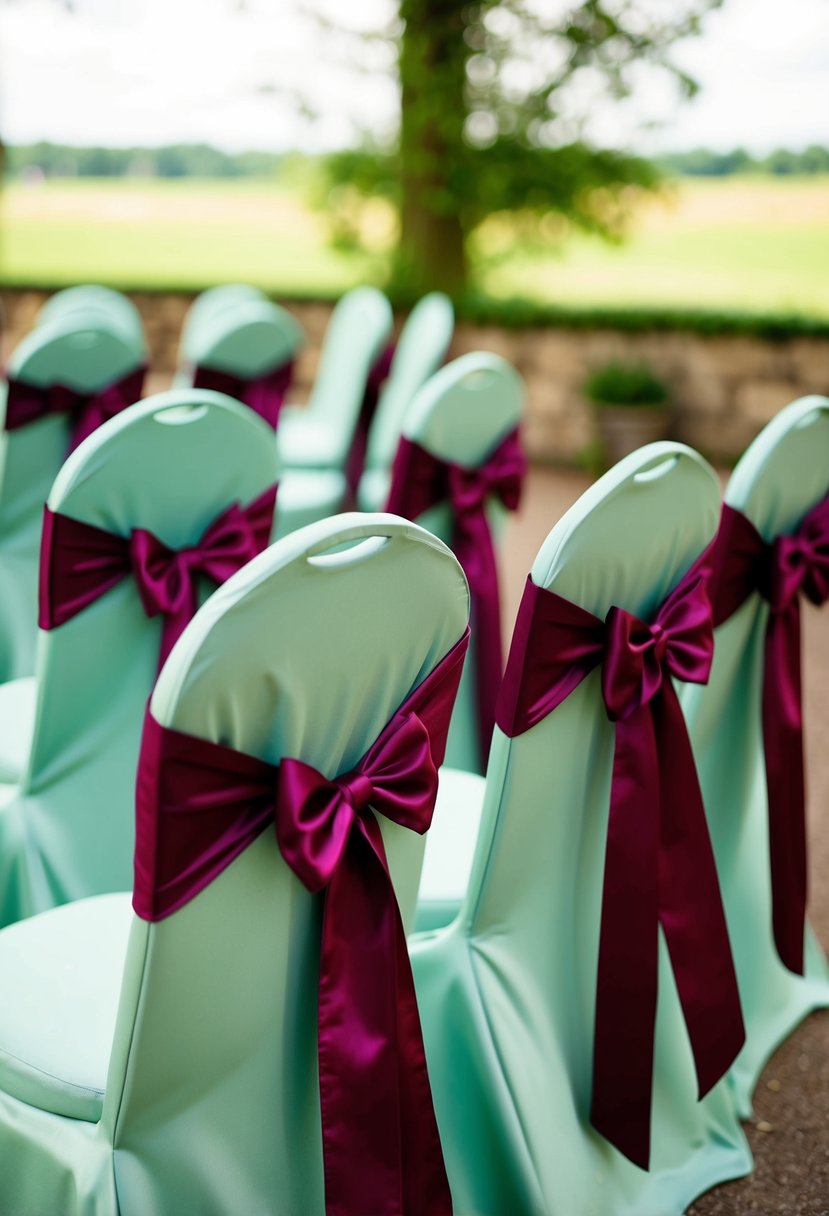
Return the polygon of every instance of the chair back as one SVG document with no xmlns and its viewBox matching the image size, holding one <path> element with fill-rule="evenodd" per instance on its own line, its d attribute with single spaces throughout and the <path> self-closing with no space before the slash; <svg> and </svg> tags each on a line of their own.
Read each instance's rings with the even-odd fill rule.
<svg viewBox="0 0 829 1216">
<path fill-rule="evenodd" d="M 158 923 L 133 922 L 103 1112 L 103 1124 L 114 1136 L 118 1194 L 133 1196 L 135 1207 L 166 1213 L 202 1210 L 318 1214 L 324 1212 L 316 1031 L 321 903 L 288 868 L 269 828 L 188 903 Z M 448 550 L 426 532 L 392 517 L 345 515 L 315 524 L 281 540 L 231 579 L 203 606 L 174 649 L 152 696 L 151 711 L 159 723 L 275 763 L 296 756 L 331 777 L 353 768 L 391 716 L 465 631 L 469 600 L 462 572 Z M 413 913 L 423 841 L 413 833 L 379 818 L 403 918 Z"/>
<path fill-rule="evenodd" d="M 134 778 L 144 707 L 154 683 L 159 661 L 162 618 L 146 616 L 135 579 L 126 577 L 68 621 L 49 631 L 40 631 L 36 664 L 37 692 L 33 743 L 22 788 L 32 840 L 32 911 L 92 894 L 128 889 L 131 885 Z M 196 544 L 209 524 L 235 501 L 246 505 L 276 481 L 275 457 L 267 426 L 248 409 L 223 396 L 196 389 L 149 397 L 100 427 L 67 459 L 48 497 L 49 510 L 126 538 L 137 528 L 149 530 L 168 546 L 177 549 Z M 215 587 L 204 579 L 203 597 Z"/>
<path fill-rule="evenodd" d="M 54 293 L 39 310 L 36 320 L 38 325 L 64 319 L 73 316 L 86 322 L 90 312 L 101 314 L 104 320 L 119 329 L 138 353 L 144 355 L 146 351 L 143 323 L 139 311 L 130 299 L 122 293 L 104 286 L 91 284 L 71 287 Z"/>
<path fill-rule="evenodd" d="M 724 896 L 747 1027 L 747 1043 L 732 1072 L 742 1116 L 750 1116 L 752 1092 L 765 1061 L 784 1036 L 812 1009 L 829 1003 L 829 973 L 824 955 L 807 924 L 805 942 L 805 978 L 792 973 L 782 964 L 773 942 L 769 817 L 762 712 L 766 633 L 769 620 L 768 602 L 756 593 L 716 629 L 715 657 L 708 686 L 683 688 L 681 698 L 697 760 Z M 725 502 L 746 516 L 767 544 L 795 531 L 808 512 L 829 493 L 829 399 L 811 395 L 786 406 L 757 436 L 735 467 L 725 492 Z"/>
<path fill-rule="evenodd" d="M 490 755 L 482 819 L 467 892 L 458 919 L 438 936 L 426 935 L 413 951 L 430 1073 L 458 1210 L 482 1212 L 542 1211 L 560 1216 L 586 1210 L 611 1216 L 684 1211 L 701 1177 L 727 1177 L 729 1165 L 715 1159 L 720 1148 L 739 1174 L 747 1158 L 739 1127 L 723 1084 L 698 1102 L 694 1064 L 664 945 L 660 946 L 650 1174 L 636 1167 L 594 1130 L 589 1123 L 600 919 L 615 735 L 603 701 L 598 667 L 538 724 L 510 739 L 496 726 Z M 646 621 L 711 541 L 718 522 L 719 490 L 713 471 L 696 453 L 676 443 L 648 445 L 621 461 L 584 494 L 551 530 L 533 565 L 530 579 L 603 620 L 614 604 Z M 451 995 L 450 970 L 464 996 Z"/>
<path fill-rule="evenodd" d="M 0 478 L 0 679 L 32 674 L 37 612 L 37 564 L 43 503 L 68 451 L 72 427 L 67 414 L 52 414 L 14 430 L 0 430 L 1 471 Z M 90 394 L 138 369 L 144 361 L 143 348 L 137 349 L 134 341 L 126 337 L 122 328 L 105 320 L 100 308 L 83 307 L 39 324 L 16 348 L 9 359 L 8 375 L 41 389 L 59 383 Z M 0 386 L 0 417 L 5 417 L 6 385 Z"/>
<path fill-rule="evenodd" d="M 401 331 L 395 350 L 388 378 L 383 388 L 368 434 L 365 465 L 367 469 L 380 468 L 388 471 L 392 464 L 408 407 L 419 389 L 440 366 L 445 358 L 451 342 L 454 326 L 454 311 L 450 298 L 441 292 L 432 292 L 421 298 L 412 310 Z"/>
<path fill-rule="evenodd" d="M 198 318 L 198 326 L 188 334 L 188 358 L 195 366 L 222 371 L 241 378 L 252 378 L 287 363 L 295 354 L 304 341 L 304 333 L 295 318 L 285 309 L 265 299 L 240 299 L 221 307 L 216 306 Z"/>
<path fill-rule="evenodd" d="M 199 344 L 202 325 L 210 323 L 214 317 L 226 311 L 231 311 L 239 305 L 266 301 L 267 297 L 258 287 L 246 284 L 223 284 L 202 292 L 194 298 L 184 318 L 180 337 L 179 356 L 179 364 L 191 364 L 195 361 L 192 351 L 193 344 Z"/>
</svg>

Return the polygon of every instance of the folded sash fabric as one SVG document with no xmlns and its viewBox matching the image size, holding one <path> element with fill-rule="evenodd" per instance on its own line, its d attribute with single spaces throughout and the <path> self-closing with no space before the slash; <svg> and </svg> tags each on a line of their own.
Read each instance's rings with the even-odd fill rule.
<svg viewBox="0 0 829 1216">
<path fill-rule="evenodd" d="M 762 716 L 768 808 L 773 934 L 780 959 L 789 970 L 802 975 L 807 887 L 807 861 L 801 682 L 800 593 L 819 606 L 829 598 L 829 496 L 810 511 L 793 534 L 778 536 L 772 543 L 765 542 L 751 522 L 737 510 L 724 504 L 719 533 L 712 554 L 711 594 L 715 627 L 723 623 L 755 592 L 768 602 L 769 614 L 766 630 L 762 698 Z"/>
<path fill-rule="evenodd" d="M 665 936 L 695 1063 L 700 1098 L 725 1074 L 744 1041 L 742 1014 L 716 870 L 693 755 L 672 678 L 704 684 L 708 677 L 713 653 L 711 610 L 706 591 L 707 571 L 698 562 L 662 604 L 649 625 L 619 607 L 611 607 L 604 622 L 578 606 L 528 581 L 518 616 L 497 713 L 498 726 L 511 738 L 528 730 L 560 705 L 591 671 L 601 665 L 601 689 L 608 716 L 616 727 L 603 886 L 596 994 L 591 1120 L 595 1128 L 637 1165 L 647 1169 L 650 1150 L 650 1118 L 658 973 L 658 926 Z"/>
<path fill-rule="evenodd" d="M 136 528 L 126 538 L 45 508 L 40 559 L 39 628 L 48 630 L 61 626 L 130 575 L 135 578 L 146 616 L 164 615 L 159 667 L 197 608 L 198 578 L 203 575 L 219 585 L 265 548 L 269 543 L 277 486 L 273 484 L 246 507 L 234 503 L 208 526 L 198 543 L 180 550 L 170 549 L 151 532 Z"/>
<path fill-rule="evenodd" d="M 380 391 L 389 374 L 396 346 L 392 343 L 387 345 L 375 361 L 369 373 L 353 438 L 346 463 L 345 474 L 349 493 L 353 502 L 365 465 L 369 431 L 377 407 Z"/>
<path fill-rule="evenodd" d="M 91 393 L 83 392 L 60 383 L 53 383 L 47 386 L 34 386 L 14 377 L 8 379 L 5 427 L 8 431 L 18 429 L 49 415 L 65 413 L 71 416 L 72 426 L 70 452 L 103 423 L 140 399 L 146 372 L 146 366 L 140 366 L 122 378 Z"/>
<path fill-rule="evenodd" d="M 479 743 L 482 763 L 486 764 L 495 718 L 495 709 L 503 666 L 498 578 L 494 546 L 486 511 L 487 500 L 493 496 L 509 509 L 517 509 L 527 464 L 516 429 L 504 438 L 481 466 L 470 468 L 441 460 L 413 441 L 401 438 L 394 464 L 386 511 L 414 520 L 430 507 L 448 500 L 452 510 L 452 535 L 450 544 L 464 571 L 469 583 L 472 607 L 472 632 L 475 646 Z"/>
<path fill-rule="evenodd" d="M 245 377 L 207 366 L 197 365 L 194 370 L 193 387 L 220 392 L 228 395 L 248 406 L 275 430 L 278 424 L 279 413 L 292 382 L 294 373 L 294 360 L 288 360 L 257 376 Z"/>
<path fill-rule="evenodd" d="M 435 804 L 437 779 L 468 639 L 468 630 L 398 710 L 353 770 L 330 781 L 299 759 L 285 759 L 277 766 L 209 741 L 164 728 L 147 714 L 138 771 L 134 908 L 145 920 L 160 921 L 195 897 L 271 824 L 285 860 L 310 892 L 322 892 L 323 912 L 318 1011 L 319 1078 L 327 1214 L 353 1216 L 357 1213 L 398 1213 L 402 1216 L 444 1216 L 453 1210 L 434 1113 L 406 940 L 375 812 L 420 834 L 428 829 Z"/>
</svg>

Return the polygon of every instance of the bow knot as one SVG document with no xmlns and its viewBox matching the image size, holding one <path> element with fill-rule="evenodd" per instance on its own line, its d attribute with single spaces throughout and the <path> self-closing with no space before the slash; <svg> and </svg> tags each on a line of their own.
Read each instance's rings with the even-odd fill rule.
<svg viewBox="0 0 829 1216">
<path fill-rule="evenodd" d="M 92 392 L 81 391 L 59 381 L 40 387 L 12 377 L 8 379 L 5 425 L 6 430 L 18 429 L 51 414 L 69 414 L 72 423 L 71 451 L 99 426 L 121 412 L 141 397 L 146 368 L 142 365 L 121 378 Z"/>
</svg>

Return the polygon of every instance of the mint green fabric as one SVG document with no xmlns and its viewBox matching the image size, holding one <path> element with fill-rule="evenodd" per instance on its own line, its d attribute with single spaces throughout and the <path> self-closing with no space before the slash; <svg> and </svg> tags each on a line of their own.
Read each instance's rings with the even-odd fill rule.
<svg viewBox="0 0 829 1216">
<path fill-rule="evenodd" d="M 132 877 L 134 775 L 144 707 L 156 675 L 162 618 L 146 618 L 134 581 L 126 579 L 73 619 L 38 638 L 37 685 L 32 742 L 19 784 L 0 787 L 0 923 L 8 923 L 58 904 L 93 894 L 129 889 Z M 249 502 L 277 479 L 271 430 L 251 410 L 218 394 L 191 390 L 148 398 L 97 429 L 66 461 L 49 495 L 49 508 L 124 536 L 137 526 L 149 529 L 174 548 L 194 543 L 213 519 L 235 501 Z"/>
<path fill-rule="evenodd" d="M 432 292 L 421 298 L 414 307 L 403 326 L 397 341 L 389 374 L 381 393 L 368 435 L 365 464 L 367 470 L 380 468 L 388 471 L 394 459 L 407 408 L 418 390 L 441 365 L 448 351 L 454 328 L 454 311 L 450 298 L 441 292 Z"/>
<path fill-rule="evenodd" d="M 37 681 L 33 675 L 12 680 L 0 685 L 0 783 L 16 783 L 22 778 L 31 746 L 37 693 Z"/>
<path fill-rule="evenodd" d="M 193 299 L 182 324 L 179 348 L 179 364 L 193 363 L 193 357 L 191 344 L 199 342 L 202 325 L 211 322 L 214 317 L 241 304 L 266 301 L 267 297 L 259 288 L 248 284 L 223 284 L 202 292 Z"/>
<path fill-rule="evenodd" d="M 264 299 L 239 299 L 222 307 L 214 307 L 198 316 L 188 329 L 186 356 L 189 365 L 202 365 L 238 376 L 253 377 L 264 373 L 275 366 L 290 360 L 304 343 L 305 335 L 295 318 L 285 309 Z"/>
<path fill-rule="evenodd" d="M 97 314 L 105 328 L 117 328 L 137 353 L 146 357 L 146 346 L 140 313 L 130 299 L 122 293 L 101 285 L 79 285 L 56 292 L 46 301 L 37 314 L 36 324 L 51 323 L 55 321 L 65 322 L 69 317 L 84 324 L 93 323 Z"/>
<path fill-rule="evenodd" d="M 807 925 L 805 949 L 805 978 L 790 973 L 779 960 L 772 936 L 767 802 L 760 706 L 768 607 L 757 594 L 717 630 L 715 660 L 708 686 L 682 689 L 682 699 L 697 760 L 724 897 L 747 1029 L 747 1041 L 731 1073 L 742 1116 L 751 1114 L 753 1091 L 763 1066 L 776 1047 L 812 1009 L 829 1005 L 829 969 L 820 947 Z M 745 514 L 767 541 L 795 528 L 809 509 L 829 492 L 829 399 L 815 396 L 796 401 L 780 412 L 751 444 L 733 472 L 725 494 L 726 502 Z"/>
<path fill-rule="evenodd" d="M 524 384 L 515 369 L 501 357 L 487 352 L 472 352 L 451 362 L 430 377 L 413 399 L 405 416 L 403 434 L 439 459 L 473 468 L 481 464 L 498 445 L 520 422 L 524 401 Z M 446 763 L 449 767 L 483 773 L 487 757 L 481 757 L 478 735 L 475 674 L 476 664 L 474 638 L 465 665 L 448 740 Z M 418 519 L 419 523 L 449 544 L 452 537 L 452 513 L 448 504 L 437 504 Z M 490 524 L 496 541 L 505 512 L 499 503 L 490 505 Z M 382 484 L 382 473 L 370 482 L 376 493 Z M 379 509 L 382 504 L 360 503 L 368 509 Z"/>
<path fill-rule="evenodd" d="M 37 576 L 43 506 L 55 477 L 64 460 L 70 441 L 70 424 L 64 415 L 52 415 L 13 431 L 0 430 L 0 640 L 0 681 L 33 674 L 37 611 Z M 79 390 L 93 391 L 128 374 L 143 362 L 143 357 L 118 329 L 107 328 L 97 313 L 90 321 L 85 312 L 68 311 L 67 315 L 39 324 L 17 347 L 9 360 L 8 373 L 42 387 L 59 381 Z M 4 382 L 0 387 L 0 419 L 5 417 L 6 387 Z"/>
<path fill-rule="evenodd" d="M 410 943 L 433 1092 L 457 1212 L 481 1216 L 677 1216 L 706 1188 L 749 1171 L 751 1160 L 726 1079 L 698 1102 L 692 1056 L 663 939 L 660 943 L 659 1002 L 656 1019 L 651 1172 L 640 1171 L 593 1130 L 589 1122 L 598 937 L 614 737 L 602 700 L 598 670 L 586 678 L 557 709 L 530 730 L 511 741 L 496 728 L 487 775 L 482 817 L 469 884 L 457 919 L 444 930 L 412 936 Z M 680 445 L 660 442 L 627 457 L 584 494 L 551 531 L 533 566 L 531 579 L 603 618 L 614 603 L 647 619 L 710 540 L 717 526 L 720 492 L 711 468 L 695 453 Z"/>
<path fill-rule="evenodd" d="M 106 1009 L 97 1017 L 100 1042 L 94 1049 L 83 1029 L 81 1059 L 74 1062 L 70 1034 L 49 1050 L 56 1097 L 49 1112 L 11 1091 L 0 1092 L 0 1211 L 72 1216 L 225 1216 L 323 1216 L 323 1192 L 316 1051 L 316 1018 L 320 899 L 309 894 L 282 861 L 273 832 L 266 832 L 207 888 L 168 919 L 152 925 L 134 918 L 120 968 L 106 949 L 99 962 L 120 976 L 120 1000 L 113 1026 L 110 980 L 100 976 L 90 981 Z M 277 763 L 283 755 L 299 756 L 331 776 L 354 766 L 396 708 L 462 634 L 468 618 L 468 590 L 455 558 L 434 537 L 395 517 L 347 515 L 313 526 L 274 545 L 225 584 L 202 608 L 173 650 L 152 696 L 152 711 L 163 724 L 222 742 Z M 31 923 L 53 938 L 48 944 L 30 940 L 20 957 L 31 968 L 29 977 L 15 964 L 15 982 L 43 993 L 38 961 L 76 931 L 69 916 L 111 918 L 110 941 L 121 933 L 123 905 L 97 900 L 55 910 Z M 423 844 L 416 834 L 380 821 L 403 916 L 411 922 Z M 99 1122 L 59 1114 L 69 1077 L 96 1089 L 103 1053 L 108 1060 Z M 44 998 L 35 1028 L 24 1036 L 28 1059 L 41 1059 L 62 1010 Z M 83 938 L 91 954 L 108 932 L 98 925 Z M 0 984 L 5 984 L 4 960 L 15 952 L 0 932 Z M 24 1035 L 10 1013 L 8 1035 Z M 36 1100 L 46 1103 L 44 1084 Z"/>
<path fill-rule="evenodd" d="M 440 786 L 433 822 L 427 839 L 416 910 L 415 931 L 433 930 L 448 925 L 458 913 L 469 883 L 486 790 L 486 779 L 480 775 L 444 766 L 440 770 Z"/>
<path fill-rule="evenodd" d="M 307 407 L 284 406 L 280 414 L 277 440 L 281 466 L 289 471 L 295 468 L 329 468 L 344 470 L 357 424 L 367 380 L 373 364 L 382 352 L 392 333 L 393 317 L 388 299 L 373 287 L 359 287 L 348 292 L 339 300 L 332 313 L 321 350 L 319 366 Z"/>
</svg>

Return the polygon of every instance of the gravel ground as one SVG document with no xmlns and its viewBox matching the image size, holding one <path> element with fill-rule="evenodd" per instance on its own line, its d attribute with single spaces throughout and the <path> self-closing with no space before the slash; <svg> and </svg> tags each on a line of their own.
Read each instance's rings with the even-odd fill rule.
<svg viewBox="0 0 829 1216">
<path fill-rule="evenodd" d="M 756 1116 L 746 1129 L 755 1158 L 755 1170 L 751 1177 L 716 1188 L 695 1202 L 687 1216 L 829 1216 L 829 1010 L 809 1017 L 772 1057 L 759 1082 L 755 1096 Z M 825 949 L 829 950 L 829 770 L 827 727 L 829 720 L 829 618 L 808 605 L 804 612 L 804 664 L 810 851 L 810 920 Z M 586 477 L 572 472 L 533 469 L 520 513 L 508 526 L 501 547 L 505 610 L 505 635 L 509 635 L 526 577 L 538 548 L 551 526 L 589 484 Z"/>
</svg>

